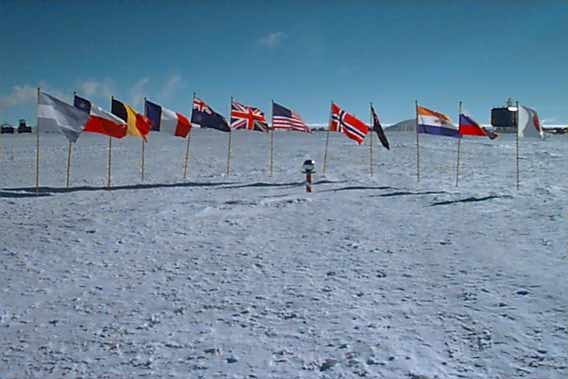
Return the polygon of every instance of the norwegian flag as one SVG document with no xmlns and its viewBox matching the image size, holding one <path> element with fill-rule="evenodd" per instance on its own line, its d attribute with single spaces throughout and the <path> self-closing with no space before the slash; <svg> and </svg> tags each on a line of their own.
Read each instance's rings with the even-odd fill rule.
<svg viewBox="0 0 568 379">
<path fill-rule="evenodd" d="M 344 111 L 334 103 L 331 104 L 331 118 L 329 128 L 330 131 L 335 132 L 341 132 L 349 138 L 360 144 L 362 143 L 368 131 L 368 126 L 363 122 L 352 115 Z"/>
<path fill-rule="evenodd" d="M 230 125 L 232 129 L 237 129 L 254 130 L 264 132 L 268 132 L 269 128 L 265 118 L 264 114 L 260 109 L 253 107 L 243 105 L 235 101 L 232 101 L 231 106 L 231 120 Z"/>
</svg>

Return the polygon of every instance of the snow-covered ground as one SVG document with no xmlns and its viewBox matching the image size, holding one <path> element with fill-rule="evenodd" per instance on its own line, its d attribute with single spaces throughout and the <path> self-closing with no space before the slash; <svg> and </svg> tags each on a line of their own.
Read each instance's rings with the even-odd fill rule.
<svg viewBox="0 0 568 379">
<path fill-rule="evenodd" d="M 231 378 L 566 378 L 568 374 L 568 321 L 567 180 L 568 138 L 560 136 L 543 141 L 521 140 L 521 190 L 515 190 L 514 139 L 507 135 L 495 141 L 468 138 L 463 144 L 461 187 L 455 188 L 456 140 L 422 136 L 422 181 L 416 185 L 414 133 L 390 133 L 392 151 L 376 150 L 375 177 L 368 177 L 368 146 L 357 146 L 340 135 L 331 135 L 328 176 L 315 175 L 314 193 L 305 194 L 300 166 L 305 158 L 316 159 L 320 172 L 325 133 L 309 135 L 281 133 L 276 134 L 274 177 L 267 177 L 267 137 L 259 133 L 241 132 L 234 135 L 232 174 L 225 177 L 227 134 L 209 130 L 195 130 L 191 146 L 190 179 L 182 181 L 184 140 L 153 134 L 146 148 L 146 180 L 142 186 L 139 175 L 140 140 L 113 141 L 113 191 L 106 191 L 106 137 L 83 134 L 74 150 L 70 192 L 65 190 L 66 140 L 60 135 L 42 135 L 40 196 L 33 194 L 35 150 L 34 136 L 0 137 L 0 378 L 124 378 L 128 377 Z"/>
</svg>

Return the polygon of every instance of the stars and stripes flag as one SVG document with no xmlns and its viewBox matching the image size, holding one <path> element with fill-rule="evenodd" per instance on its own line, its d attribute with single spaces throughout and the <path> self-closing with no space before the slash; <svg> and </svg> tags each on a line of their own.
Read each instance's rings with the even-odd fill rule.
<svg viewBox="0 0 568 379">
<path fill-rule="evenodd" d="M 257 108 L 243 105 L 233 100 L 231 103 L 231 120 L 230 125 L 232 129 L 237 129 L 254 130 L 264 132 L 268 132 L 269 128 L 263 112 Z"/>
<path fill-rule="evenodd" d="M 279 104 L 273 102 L 272 117 L 273 118 L 272 125 L 272 129 L 290 130 L 302 132 L 311 133 L 310 129 L 304 122 L 299 115 L 290 109 L 283 106 Z"/>
<path fill-rule="evenodd" d="M 330 131 L 335 132 L 340 132 L 349 138 L 360 144 L 362 143 L 368 132 L 368 126 L 363 122 L 352 115 L 346 112 L 334 103 L 331 104 L 331 118 L 329 128 Z"/>
</svg>

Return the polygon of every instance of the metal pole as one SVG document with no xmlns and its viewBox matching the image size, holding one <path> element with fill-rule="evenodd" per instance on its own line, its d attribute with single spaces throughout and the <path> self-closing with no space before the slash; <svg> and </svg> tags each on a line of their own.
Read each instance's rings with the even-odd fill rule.
<svg viewBox="0 0 568 379">
<path fill-rule="evenodd" d="M 35 183 L 35 192 L 39 194 L 39 175 L 40 153 L 40 144 L 39 125 L 39 121 L 37 116 L 36 114 L 36 119 L 37 123 L 36 128 L 36 162 Z M 40 88 L 38 86 L 37 91 L 37 110 L 39 107 Z M 38 112 L 36 111 L 36 113 L 40 113 Z"/>
<path fill-rule="evenodd" d="M 233 97 L 231 97 L 231 101 L 229 109 L 229 131 L 228 143 L 227 160 L 227 164 L 226 175 L 229 176 L 230 174 L 231 152 L 232 138 L 232 131 L 230 123 L 231 123 L 231 114 L 233 101 Z"/>
<path fill-rule="evenodd" d="M 144 182 L 144 175 L 145 151 L 145 141 L 144 137 L 142 137 L 141 154 L 141 182 Z"/>
<path fill-rule="evenodd" d="M 462 138 L 460 133 L 459 135 L 459 130 L 461 125 L 462 103 L 462 101 L 459 102 L 458 124 L 458 140 L 457 153 L 456 174 L 456 187 L 458 187 L 459 183 L 459 178 L 460 158 L 461 140 Z"/>
<path fill-rule="evenodd" d="M 71 142 L 69 142 L 68 145 L 67 165 L 66 180 L 66 186 L 67 190 L 69 188 L 70 180 L 70 170 L 71 162 L 72 146 L 73 146 Z"/>
<path fill-rule="evenodd" d="M 269 133 L 269 176 L 272 177 L 273 173 L 273 146 L 274 142 L 273 135 L 274 137 L 273 118 L 274 102 L 273 100 L 271 101 L 272 105 L 271 124 L 268 131 Z"/>
<path fill-rule="evenodd" d="M 183 178 L 186 179 L 188 175 L 189 163 L 189 159 L 191 134 L 193 127 L 193 125 L 188 134 L 186 144 L 186 148 L 184 162 L 184 171 Z M 192 113 L 193 111 L 193 105 L 196 95 L 195 91 L 194 93 L 193 91 L 192 104 Z M 190 124 L 191 126 L 191 122 L 190 120 Z"/>
<path fill-rule="evenodd" d="M 416 165 L 417 173 L 416 171 L 417 179 L 418 184 L 420 181 L 420 147 L 419 143 L 418 122 L 418 103 L 416 99 L 415 101 L 416 122 Z"/>
<path fill-rule="evenodd" d="M 329 117 L 326 138 L 324 154 L 322 175 L 324 176 L 326 175 L 327 165 L 327 160 L 328 150 L 330 131 L 331 124 L 332 112 L 331 108 L 333 105 L 333 101 L 331 101 Z"/>
<path fill-rule="evenodd" d="M 516 110 L 515 124 L 516 144 L 516 150 L 515 148 L 516 156 L 516 189 L 519 190 L 520 188 L 520 182 L 519 151 L 519 105 L 517 100 L 516 105 L 517 112 Z"/>
<path fill-rule="evenodd" d="M 373 176 L 373 139 L 374 123 L 372 112 L 372 103 L 370 103 L 370 124 L 369 124 L 371 128 L 370 133 L 369 154 L 369 170 L 370 176 Z"/>
<path fill-rule="evenodd" d="M 111 185 L 111 171 L 112 151 L 112 138 L 113 137 L 109 136 L 108 143 L 108 149 L 107 170 L 107 189 L 109 189 L 110 191 Z M 111 96 L 111 113 L 112 111 L 112 104 L 113 96 Z"/>
</svg>

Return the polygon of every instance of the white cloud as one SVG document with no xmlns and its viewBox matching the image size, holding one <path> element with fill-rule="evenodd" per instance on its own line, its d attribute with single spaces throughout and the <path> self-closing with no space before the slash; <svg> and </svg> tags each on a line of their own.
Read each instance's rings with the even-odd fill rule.
<svg viewBox="0 0 568 379">
<path fill-rule="evenodd" d="M 37 89 L 33 86 L 25 84 L 27 85 L 19 85 L 13 86 L 9 94 L 0 97 L 0 109 L 5 109 L 20 105 L 35 103 L 37 98 Z"/>
<path fill-rule="evenodd" d="M 274 48 L 281 44 L 281 42 L 287 38 L 289 36 L 285 33 L 283 32 L 273 32 L 263 36 L 258 40 L 259 44 L 265 47 L 270 48 Z"/>
<path fill-rule="evenodd" d="M 143 101 L 145 96 L 147 92 L 145 87 L 149 83 L 150 79 L 145 77 L 136 82 L 130 89 L 130 104 L 135 107 L 139 107 L 143 106 Z"/>
<path fill-rule="evenodd" d="M 160 98 L 163 99 L 168 99 L 174 96 L 181 85 L 182 84 L 182 80 L 181 76 L 177 75 L 173 75 L 164 83 L 159 93 Z"/>
<path fill-rule="evenodd" d="M 112 81 L 108 79 L 105 79 L 101 81 L 95 80 L 87 80 L 80 83 L 78 88 L 79 94 L 87 97 L 104 98 L 110 98 L 113 94 L 113 86 Z"/>
</svg>

